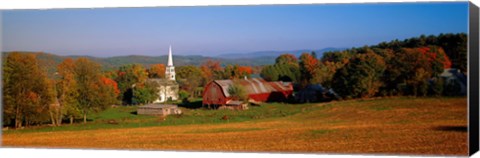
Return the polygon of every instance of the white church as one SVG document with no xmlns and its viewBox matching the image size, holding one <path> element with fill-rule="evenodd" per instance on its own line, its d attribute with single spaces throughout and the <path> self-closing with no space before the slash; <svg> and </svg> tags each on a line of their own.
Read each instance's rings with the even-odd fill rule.
<svg viewBox="0 0 480 158">
<path fill-rule="evenodd" d="M 178 95 L 179 87 L 178 83 L 176 81 L 175 72 L 175 68 L 173 64 L 172 49 L 170 45 L 169 49 L 168 60 L 165 73 L 165 78 L 159 78 L 147 79 L 151 82 L 156 82 L 159 86 L 158 90 L 159 96 L 160 97 L 153 102 L 154 103 L 162 103 L 166 101 L 174 101 L 178 99 Z"/>
</svg>

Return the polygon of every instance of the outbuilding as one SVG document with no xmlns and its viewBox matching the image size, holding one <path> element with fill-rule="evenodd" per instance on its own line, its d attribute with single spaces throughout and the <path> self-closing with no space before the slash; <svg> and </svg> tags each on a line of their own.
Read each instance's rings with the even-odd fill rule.
<svg viewBox="0 0 480 158">
<path fill-rule="evenodd" d="M 137 110 L 137 114 L 142 115 L 155 115 L 164 116 L 172 114 L 180 114 L 182 113 L 180 109 L 179 109 L 177 105 L 173 105 L 155 104 L 147 104 L 149 105 L 139 106 Z"/>
<path fill-rule="evenodd" d="M 291 82 L 283 82 L 279 81 L 275 82 L 268 82 L 260 78 L 253 78 L 249 79 L 240 79 L 235 81 L 231 80 L 215 80 L 208 83 L 204 89 L 202 105 L 204 106 L 216 108 L 223 106 L 240 105 L 244 106 L 235 102 L 231 102 L 234 101 L 228 91 L 228 90 L 234 83 L 239 84 L 243 86 L 250 100 L 257 102 L 278 102 L 285 101 L 292 95 L 293 91 L 293 87 Z"/>
<path fill-rule="evenodd" d="M 322 86 L 323 85 L 317 84 L 310 84 L 300 90 L 294 94 L 295 101 L 298 103 L 320 102 L 330 101 L 333 100 L 341 98 L 332 90 L 334 89 L 327 89 Z"/>
</svg>

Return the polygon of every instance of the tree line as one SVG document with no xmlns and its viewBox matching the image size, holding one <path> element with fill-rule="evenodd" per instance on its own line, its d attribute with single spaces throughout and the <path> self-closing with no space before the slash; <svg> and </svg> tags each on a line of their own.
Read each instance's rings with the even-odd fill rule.
<svg viewBox="0 0 480 158">
<path fill-rule="evenodd" d="M 148 78 L 165 78 L 165 66 L 161 64 L 155 64 L 145 67 L 140 64 L 130 64 L 121 66 L 115 69 L 103 70 L 100 64 L 88 58 L 80 58 L 76 59 L 66 58 L 55 67 L 55 71 L 47 70 L 34 53 L 11 52 L 7 54 L 3 61 L 3 102 L 4 108 L 3 125 L 18 128 L 25 126 L 38 125 L 48 123 L 58 127 L 64 122 L 72 123 L 82 120 L 85 124 L 87 120 L 87 115 L 104 110 L 112 105 L 121 104 L 126 105 L 150 103 L 158 98 L 158 85 L 153 82 L 148 82 Z M 201 96 L 202 88 L 207 82 L 217 79 L 228 79 L 249 77 L 253 73 L 260 70 L 251 67 L 235 65 L 220 66 L 220 61 L 208 60 L 200 66 L 180 66 L 176 68 L 177 80 L 180 86 L 180 95 L 182 100 Z"/>
<path fill-rule="evenodd" d="M 342 51 L 328 52 L 324 53 L 322 57 L 318 58 L 315 52 L 307 53 L 303 53 L 298 59 L 294 56 L 290 54 L 285 54 L 277 57 L 275 64 L 266 66 L 262 69 L 261 76 L 267 80 L 272 81 L 291 81 L 297 84 L 301 88 L 311 84 L 320 84 L 325 87 L 331 88 L 343 98 L 365 98 L 377 96 L 391 96 L 400 95 L 423 96 L 432 95 L 436 96 L 443 95 L 457 95 L 458 87 L 454 82 L 447 82 L 440 75 L 446 68 L 456 68 L 466 73 L 466 34 L 460 33 L 458 34 L 441 34 L 437 36 L 421 36 L 417 38 L 412 38 L 402 41 L 396 40 L 389 42 L 383 42 L 377 45 L 354 48 Z"/>
<path fill-rule="evenodd" d="M 29 54 L 13 52 L 9 54 L 3 62 L 3 103 L 4 107 L 3 124 L 18 128 L 26 126 L 42 124 L 49 121 L 53 125 L 60 126 L 64 118 L 69 118 L 72 124 L 75 118 L 82 118 L 85 124 L 87 120 L 87 114 L 105 109 L 110 105 L 115 103 L 115 99 L 118 94 L 115 81 L 105 77 L 100 71 L 100 65 L 85 58 L 80 58 L 76 60 L 68 59 L 65 60 L 57 66 L 57 72 L 51 77 L 47 77 L 47 71 L 40 66 L 35 54 Z"/>
</svg>

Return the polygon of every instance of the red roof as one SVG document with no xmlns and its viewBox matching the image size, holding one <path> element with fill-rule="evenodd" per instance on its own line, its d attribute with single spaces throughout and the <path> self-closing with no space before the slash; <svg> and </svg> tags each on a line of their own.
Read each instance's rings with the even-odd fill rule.
<svg viewBox="0 0 480 158">
<path fill-rule="evenodd" d="M 243 86 L 249 95 L 260 94 L 276 92 L 291 91 L 293 91 L 293 87 L 291 83 L 289 82 L 283 82 L 279 81 L 275 82 L 268 82 L 260 78 L 254 78 L 250 79 L 241 79 L 237 81 L 237 82 Z M 229 87 L 234 84 L 234 81 L 230 80 L 216 80 L 212 81 L 214 82 L 221 86 L 224 96 L 229 97 L 231 96 L 228 92 Z"/>
</svg>

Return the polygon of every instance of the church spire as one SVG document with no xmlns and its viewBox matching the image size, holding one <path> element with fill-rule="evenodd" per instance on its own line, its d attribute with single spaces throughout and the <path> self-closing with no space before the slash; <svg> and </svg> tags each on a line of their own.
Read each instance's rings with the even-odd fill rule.
<svg viewBox="0 0 480 158">
<path fill-rule="evenodd" d="M 173 65 L 172 49 L 170 44 L 168 57 L 168 61 L 165 71 L 165 77 L 169 80 L 175 80 L 175 69 Z"/>
<path fill-rule="evenodd" d="M 173 66 L 172 51 L 171 45 L 170 44 L 168 58 L 168 62 L 167 66 Z"/>
</svg>

